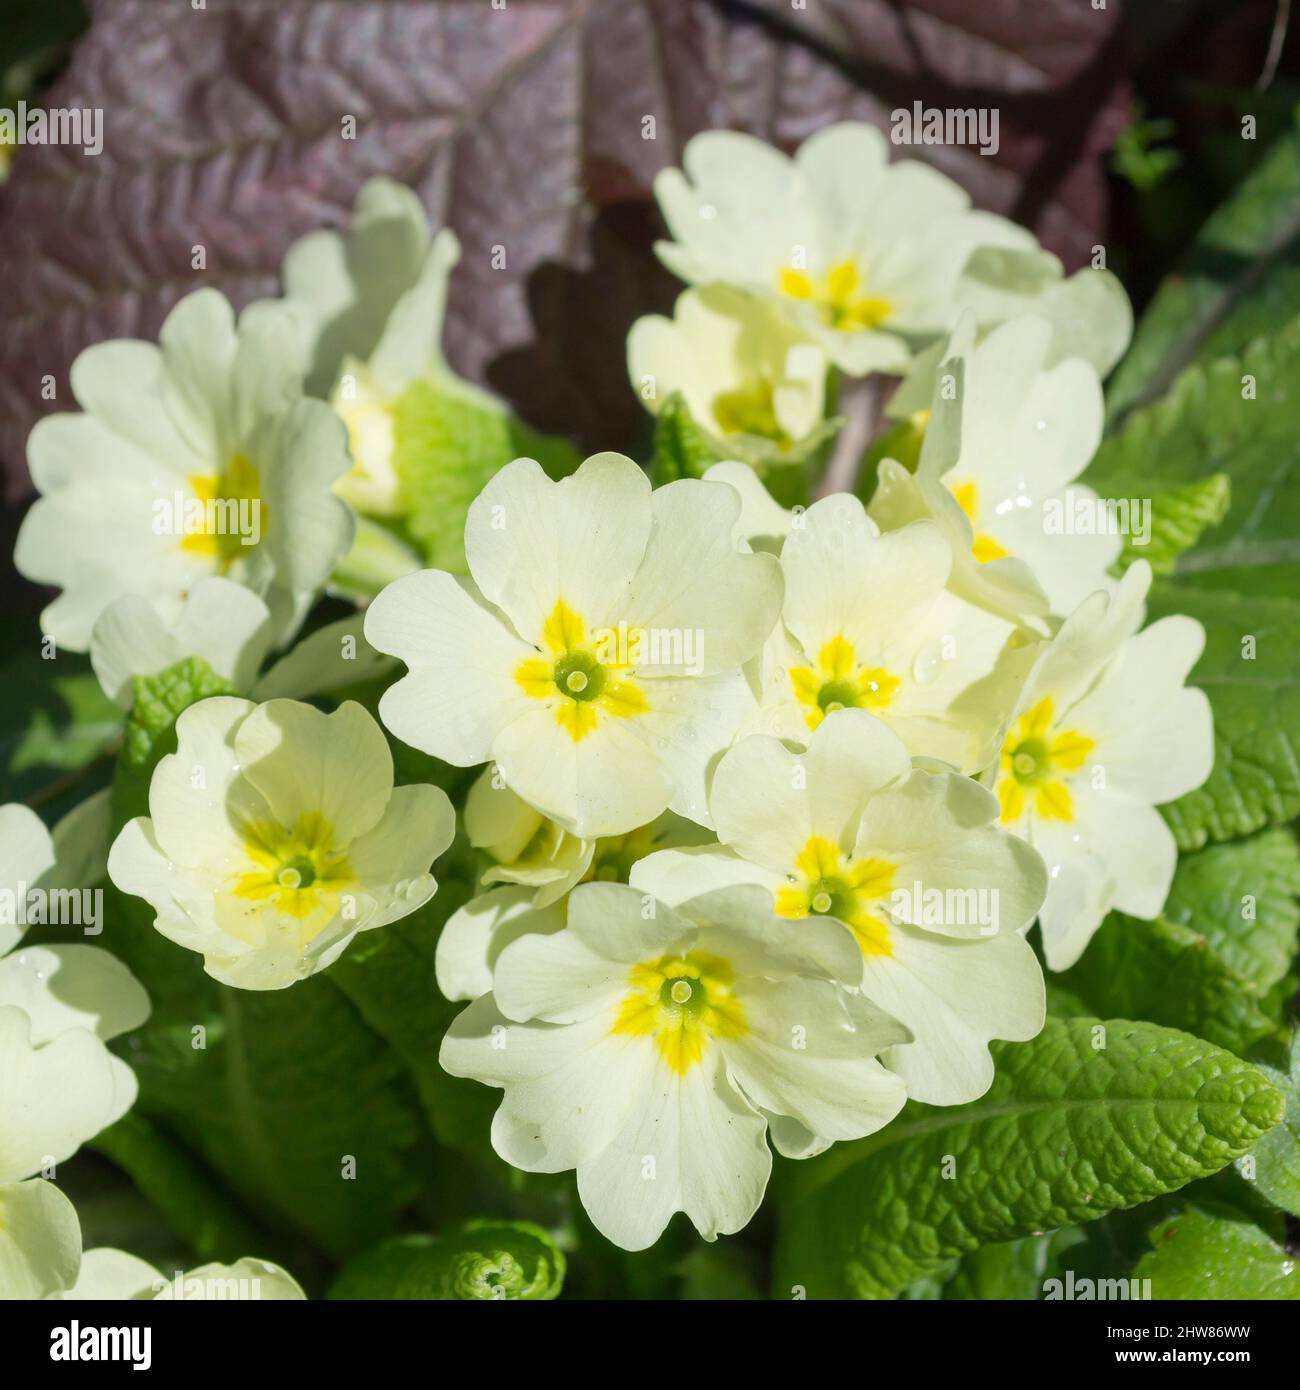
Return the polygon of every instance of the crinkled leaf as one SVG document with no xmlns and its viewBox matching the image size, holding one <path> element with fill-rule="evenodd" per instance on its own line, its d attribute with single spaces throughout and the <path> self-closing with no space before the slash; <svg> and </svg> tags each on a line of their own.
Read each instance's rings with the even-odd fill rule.
<svg viewBox="0 0 1300 1390">
<path fill-rule="evenodd" d="M 1159 1224 L 1151 1234 L 1153 1249 L 1138 1261 L 1133 1277 L 1150 1281 L 1150 1296 L 1155 1299 L 1232 1300 L 1300 1300 L 1300 1271 L 1292 1254 L 1272 1235 L 1247 1216 L 1228 1207 L 1191 1207 Z"/>
<path fill-rule="evenodd" d="M 562 1289 L 566 1257 L 546 1231 L 526 1221 L 471 1220 L 436 1236 L 412 1235 L 390 1239 L 354 1258 L 343 1270 L 330 1291 L 330 1298 L 460 1301 L 533 1301 L 555 1299 Z"/>
<path fill-rule="evenodd" d="M 1121 572 L 1136 560 L 1145 558 L 1156 575 L 1173 572 L 1178 556 L 1196 546 L 1204 531 L 1219 524 L 1227 514 L 1230 497 L 1229 480 L 1227 474 L 1219 473 L 1182 487 L 1166 490 L 1134 480 L 1129 485 L 1127 499 L 1150 503 L 1150 532 L 1145 537 L 1130 524 L 1117 565 Z"/>
<path fill-rule="evenodd" d="M 1258 984 L 1237 973 L 1214 949 L 1208 940 L 1190 927 L 1162 920 L 1144 921 L 1111 912 L 1078 963 L 1060 976 L 1060 985 L 1081 1001 L 1086 1012 L 1098 1016 L 1139 1018 L 1192 1033 L 1233 1052 L 1244 1053 L 1254 1044 L 1278 1033 L 1279 1024 L 1262 1010 Z"/>
<path fill-rule="evenodd" d="M 119 826 L 135 816 L 148 814 L 148 789 L 154 768 L 162 757 L 177 750 L 175 721 L 188 706 L 207 697 L 234 693 L 234 687 L 202 658 L 194 655 L 151 677 L 132 677 L 133 702 L 125 723 L 123 743 L 119 756 L 113 792 L 115 821 Z"/>
<path fill-rule="evenodd" d="M 1181 924 L 1205 938 L 1212 950 L 1234 971 L 1261 995 L 1283 979 L 1296 953 L 1300 918 L 1300 851 L 1291 832 L 1280 828 L 1267 830 L 1243 840 L 1212 846 L 1180 858 L 1163 916 L 1171 923 Z"/>
<path fill-rule="evenodd" d="M 1049 1019 L 1037 1040 L 1023 1044 L 994 1043 L 998 1073 L 988 1094 L 971 1104 L 942 1110 L 911 1102 L 900 1117 L 875 1136 L 835 1148 L 795 1168 L 782 1215 L 773 1286 L 779 1297 L 802 1285 L 810 1296 L 890 1297 L 912 1280 L 981 1245 L 1097 1218 L 1113 1208 L 1137 1205 L 1220 1169 L 1245 1151 L 1281 1117 L 1282 1097 L 1258 1070 L 1208 1043 L 1152 1024 Z"/>
<path fill-rule="evenodd" d="M 1083 479 L 1105 498 L 1159 497 L 1226 472 L 1230 480 L 1230 504 L 1221 522 L 1207 527 L 1194 546 L 1178 556 L 1173 569 L 1181 582 L 1201 588 L 1265 595 L 1300 592 L 1300 328 L 1297 317 L 1270 338 L 1251 345 L 1240 358 L 1228 357 L 1188 368 L 1162 400 L 1132 414 L 1118 433 L 1104 441 Z"/>
<path fill-rule="evenodd" d="M 1300 602 L 1280 597 L 1258 597 L 1192 587 L 1178 579 L 1153 584 L 1147 611 L 1151 621 L 1170 613 L 1185 613 L 1200 621 L 1206 629 L 1206 647 L 1189 680 L 1208 694 L 1214 713 L 1215 760 L 1211 775 L 1202 786 L 1160 808 L 1182 849 L 1199 849 L 1209 840 L 1227 840 L 1287 821 L 1300 813 Z"/>
<path fill-rule="evenodd" d="M 1238 1171 L 1272 1203 L 1295 1216 L 1300 1216 L 1300 1033 L 1292 1041 L 1289 1071 L 1285 1073 L 1261 1063 L 1260 1069 L 1285 1097 L 1287 1110 L 1283 1122 L 1261 1137 L 1251 1154 L 1238 1162 Z"/>
</svg>

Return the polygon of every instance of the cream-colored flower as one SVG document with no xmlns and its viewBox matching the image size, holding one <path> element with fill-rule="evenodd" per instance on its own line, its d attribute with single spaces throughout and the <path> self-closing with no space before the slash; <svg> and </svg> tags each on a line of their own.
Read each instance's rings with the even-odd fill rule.
<svg viewBox="0 0 1300 1390">
<path fill-rule="evenodd" d="M 1107 575 L 1123 544 L 1110 514 L 1091 489 L 1074 481 L 1090 462 L 1102 435 L 1103 403 L 1099 378 L 1091 365 L 1076 357 L 1051 362 L 1052 327 L 1042 318 L 1026 317 L 1004 323 L 973 347 L 973 322 L 969 320 L 950 342 L 936 394 L 950 381 L 960 396 L 960 439 L 953 458 L 941 458 L 937 450 L 922 448 L 917 479 L 943 484 L 968 519 L 974 536 L 970 556 L 978 566 L 1012 555 L 1025 563 L 1046 593 L 1053 613 L 1068 614 L 1088 595 L 1113 583 Z"/>
<path fill-rule="evenodd" d="M 997 731 L 1032 657 L 1017 626 L 962 600 L 947 589 L 953 554 L 941 528 L 925 519 L 883 536 L 854 495 L 838 493 L 821 500 L 797 517 L 779 555 L 786 586 L 781 628 L 764 655 L 761 728 L 779 737 L 804 743 L 829 712 L 858 708 L 879 717 L 900 735 L 913 756 L 938 759 L 963 772 L 980 772 L 995 754 Z"/>
<path fill-rule="evenodd" d="M 459 241 L 449 228 L 433 233 L 416 192 L 385 177 L 369 179 L 359 192 L 346 233 L 325 229 L 309 233 L 291 248 L 283 264 L 284 293 L 308 327 L 308 390 L 328 399 L 347 427 L 353 467 L 337 482 L 335 491 L 365 516 L 394 517 L 403 511 L 395 456 L 401 442 L 402 398 L 413 385 L 426 383 L 500 410 L 498 401 L 455 375 L 444 360 L 441 341 L 449 275 L 460 257 Z"/>
<path fill-rule="evenodd" d="M 931 1104 L 960 1104 L 982 1095 L 994 1078 L 989 1039 L 1031 1039 L 1044 1023 L 1042 970 L 1024 936 L 1045 896 L 1047 875 L 1041 859 L 1025 842 L 996 829 L 996 799 L 965 777 L 914 770 L 902 742 L 881 722 L 858 710 L 829 714 L 800 755 L 769 736 L 746 737 L 724 755 L 714 776 L 709 800 L 722 844 L 657 852 L 634 866 L 632 884 L 671 904 L 735 883 L 755 883 L 770 891 L 777 916 L 805 924 L 830 918 L 846 927 L 861 955 L 861 991 L 911 1030 L 912 1040 L 887 1049 L 881 1060 L 905 1079 L 911 1096 Z"/>
<path fill-rule="evenodd" d="M 411 672 L 383 695 L 379 714 L 391 731 L 417 748 L 461 767 L 494 761 L 506 785 L 566 830 L 583 838 L 621 834 L 648 823 L 669 806 L 694 821 L 707 818 L 704 778 L 710 759 L 727 746 L 752 698 L 740 668 L 759 648 L 778 615 L 781 580 L 773 557 L 742 552 L 733 536 L 741 499 L 725 484 L 684 479 L 653 491 L 641 469 L 622 455 L 589 458 L 571 477 L 553 483 L 534 460 L 518 459 L 496 474 L 470 508 L 464 533 L 471 581 L 433 569 L 396 581 L 369 608 L 364 632 L 374 648 L 405 660 Z"/>
<path fill-rule="evenodd" d="M 852 939 L 836 924 L 787 923 L 774 915 L 763 891 L 741 886 L 668 907 L 623 884 L 592 883 L 573 890 L 566 927 L 551 935 L 533 934 L 513 942 L 497 958 L 492 992 L 475 1001 L 453 1022 L 439 1056 L 445 1070 L 503 1088 L 505 1094 L 493 1124 L 492 1143 L 503 1159 L 529 1172 L 576 1170 L 579 1195 L 594 1224 L 610 1241 L 633 1251 L 654 1243 L 675 1211 L 684 1211 L 707 1241 L 743 1228 L 760 1204 L 772 1163 L 766 1133 L 780 1152 L 799 1158 L 837 1139 L 864 1136 L 886 1124 L 904 1103 L 904 1085 L 876 1062 L 874 1054 L 908 1036 L 897 1023 L 845 988 L 861 971 Z"/>
<path fill-rule="evenodd" d="M 107 804 L 102 796 L 86 804 L 61 823 L 54 840 L 33 811 L 17 803 L 0 807 L 0 980 L 0 1182 L 14 1182 L 51 1169 L 124 1114 L 135 1100 L 138 1085 L 131 1069 L 107 1049 L 107 1042 L 140 1026 L 150 1014 L 148 996 L 129 970 L 109 952 L 83 944 L 29 945 L 21 940 L 29 920 L 53 921 L 94 880 L 82 842 Z"/>
<path fill-rule="evenodd" d="M 631 384 L 647 409 L 656 415 L 673 393 L 681 393 L 694 421 L 730 456 L 756 464 L 775 463 L 797 451 L 815 446 L 823 426 L 828 358 L 817 342 L 776 312 L 768 300 L 720 284 L 686 291 L 678 298 L 672 319 L 653 314 L 635 321 L 626 343 Z"/>
<path fill-rule="evenodd" d="M 27 445 L 32 479 L 42 496 L 24 519 L 14 559 L 24 576 L 64 590 L 42 615 L 43 628 L 60 646 L 85 651 L 97 616 L 119 596 L 140 595 L 167 624 L 176 621 L 186 595 L 204 576 L 224 575 L 255 591 L 271 609 L 277 640 L 292 634 L 352 539 L 352 516 L 330 487 L 348 467 L 345 432 L 331 410 L 303 396 L 301 334 L 292 309 L 266 302 L 248 307 L 238 320 L 220 293 L 204 288 L 181 299 L 162 325 L 159 344 L 117 339 L 86 348 L 73 363 L 70 385 L 83 413 L 59 413 L 37 422 Z"/>
<path fill-rule="evenodd" d="M 1176 865 L 1176 844 L 1156 806 L 1198 787 L 1210 773 L 1214 754 L 1211 708 L 1204 692 L 1183 685 L 1204 646 L 1204 629 L 1194 619 L 1180 615 L 1165 617 L 1140 632 L 1151 569 L 1140 561 L 1128 569 L 1113 595 L 1096 592 L 1069 616 L 1030 672 L 1009 725 L 998 762 L 989 775 L 1001 805 L 1001 823 L 1033 844 L 1049 866 L 1050 886 L 1040 917 L 1046 958 L 1051 969 L 1065 969 L 1079 957 L 1107 911 L 1114 908 L 1141 919 L 1155 917 L 1163 906 Z"/>
<path fill-rule="evenodd" d="M 970 305 L 986 323 L 1022 312 L 1026 294 L 1039 295 L 1061 278 L 1061 264 L 1038 248 L 1031 233 L 993 214 L 971 210 L 969 196 L 956 184 L 923 162 L 905 159 L 890 164 L 888 141 L 872 126 L 844 122 L 827 127 L 805 141 L 793 159 L 752 136 L 715 130 L 691 138 L 684 155 L 685 173 L 671 168 L 655 178 L 655 193 L 674 240 L 656 247 L 667 267 L 690 284 L 726 283 L 770 298 L 802 330 L 818 339 L 836 364 L 853 375 L 904 369 L 918 344 L 951 330 L 960 309 Z"/>
<path fill-rule="evenodd" d="M 205 971 L 224 983 L 250 989 L 283 988 L 330 965 L 359 931 L 375 929 L 407 915 L 429 899 L 437 886 L 428 868 L 453 839 L 454 816 L 445 792 L 428 785 L 394 787 L 392 758 L 382 732 L 362 706 L 348 702 L 329 715 L 290 700 L 275 700 L 259 705 L 229 696 L 192 704 L 177 720 L 178 751 L 159 760 L 149 789 L 150 814 L 125 826 L 109 853 L 109 875 L 118 888 L 146 899 L 155 909 L 157 930 L 180 945 L 203 954 Z"/>
</svg>

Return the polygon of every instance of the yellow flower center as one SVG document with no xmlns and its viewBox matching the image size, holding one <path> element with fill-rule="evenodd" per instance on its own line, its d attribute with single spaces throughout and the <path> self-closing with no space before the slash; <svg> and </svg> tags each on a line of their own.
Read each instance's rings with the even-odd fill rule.
<svg viewBox="0 0 1300 1390">
<path fill-rule="evenodd" d="M 305 946 L 338 915 L 344 894 L 355 893 L 359 887 L 344 846 L 337 845 L 333 829 L 321 814 L 316 812 L 302 814 L 289 829 L 269 820 L 248 823 L 242 828 L 243 846 L 249 865 L 235 877 L 230 890 L 235 896 L 268 905 L 300 922 L 299 944 Z"/>
<path fill-rule="evenodd" d="M 1076 731 L 1054 730 L 1053 698 L 1048 696 L 1023 715 L 1008 735 L 1001 754 L 997 791 L 1003 823 L 1015 822 L 1031 803 L 1037 815 L 1046 820 L 1072 821 L 1075 816 L 1070 788 L 1059 774 L 1079 772 L 1096 744 L 1094 740 Z"/>
<path fill-rule="evenodd" d="M 853 644 L 841 634 L 830 639 L 819 652 L 816 665 L 791 668 L 790 677 L 795 696 L 806 709 L 806 721 L 810 729 L 816 729 L 828 713 L 843 708 L 862 708 L 876 713 L 888 707 L 902 684 L 901 680 L 882 667 L 859 664 Z"/>
<path fill-rule="evenodd" d="M 878 909 L 892 889 L 896 866 L 884 860 L 870 857 L 854 861 L 827 838 L 813 835 L 802 848 L 788 882 L 776 893 L 776 912 L 785 918 L 799 919 L 817 916 L 831 916 L 851 928 L 864 956 L 893 956 L 888 925 Z"/>
<path fill-rule="evenodd" d="M 692 951 L 682 956 L 666 956 L 634 965 L 628 977 L 630 991 L 621 1002 L 611 1032 L 615 1036 L 652 1037 L 661 1056 L 673 1072 L 681 1076 L 702 1059 L 712 1038 L 740 1038 L 749 1032 L 743 1005 L 733 992 L 735 972 L 729 960 L 704 952 Z"/>
<path fill-rule="evenodd" d="M 974 527 L 978 526 L 978 511 L 979 507 L 978 490 L 972 481 L 949 486 L 953 496 Z M 979 532 L 977 528 L 972 548 L 972 553 L 978 564 L 1005 557 L 1010 553 L 990 534 Z"/>
<path fill-rule="evenodd" d="M 862 293 L 863 276 L 857 265 L 848 259 L 834 265 L 820 282 L 803 270 L 788 267 L 781 270 L 778 276 L 778 289 L 786 296 L 814 304 L 825 321 L 839 332 L 854 332 L 875 328 L 887 319 L 894 309 L 891 302 L 883 298 Z"/>
<path fill-rule="evenodd" d="M 183 536 L 180 546 L 183 550 L 215 560 L 219 573 L 225 574 L 246 548 L 244 538 L 253 536 L 251 510 L 257 508 L 256 524 L 259 535 L 264 530 L 266 515 L 260 492 L 260 478 L 256 469 L 244 454 L 240 453 L 233 456 L 224 472 L 219 475 L 191 475 L 188 479 L 195 499 L 203 506 L 203 527 Z"/>
<path fill-rule="evenodd" d="M 650 707 L 643 691 L 636 682 L 620 674 L 628 668 L 600 661 L 590 645 L 584 620 L 560 598 L 543 626 L 542 647 L 548 655 L 524 659 L 515 670 L 515 680 L 528 695 L 552 704 L 557 722 L 576 743 L 596 729 L 601 715 L 624 718 L 645 713 Z"/>
</svg>

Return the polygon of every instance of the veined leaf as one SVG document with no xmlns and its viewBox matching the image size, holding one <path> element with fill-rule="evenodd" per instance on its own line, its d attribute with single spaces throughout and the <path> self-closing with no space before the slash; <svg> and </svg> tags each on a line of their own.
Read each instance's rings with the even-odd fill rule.
<svg viewBox="0 0 1300 1390">
<path fill-rule="evenodd" d="M 912 1103 L 884 1131 L 802 1163 L 793 1173 L 782 1216 L 773 1284 L 780 1297 L 799 1285 L 811 1296 L 889 1298 L 912 1280 L 985 1243 L 1013 1239 L 1102 1216 L 1111 1209 L 1137 1205 L 1220 1169 L 1251 1147 L 1282 1116 L 1283 1098 L 1257 1069 L 1199 1039 L 1148 1023 L 1049 1019 L 1040 1037 L 1027 1044 L 994 1043 L 998 1073 L 987 1095 L 968 1105 L 943 1110 Z"/>
</svg>

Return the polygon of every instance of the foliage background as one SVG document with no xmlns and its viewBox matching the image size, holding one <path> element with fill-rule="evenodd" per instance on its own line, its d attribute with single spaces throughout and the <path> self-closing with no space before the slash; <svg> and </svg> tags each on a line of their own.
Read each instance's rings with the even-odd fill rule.
<svg viewBox="0 0 1300 1390">
<path fill-rule="evenodd" d="M 1032 1116 L 1008 1127 L 984 1101 L 947 1113 L 939 1151 L 997 1155 L 1012 1187 L 957 1200 L 935 1184 L 924 1115 L 807 1165 L 780 1165 L 766 1206 L 744 1235 L 704 1248 L 679 1218 L 655 1251 L 628 1257 L 594 1235 L 571 1196 L 571 1182 L 509 1172 L 487 1150 L 484 1125 L 496 1093 L 440 1073 L 436 1045 L 454 1009 L 436 1002 L 431 948 L 441 921 L 470 892 L 473 864 L 454 846 L 432 908 L 356 944 L 328 974 L 269 997 L 220 990 L 119 898 L 110 941 L 151 989 L 156 1013 L 127 1053 L 143 1084 L 139 1107 L 62 1173 L 92 1244 L 118 1244 L 169 1268 L 252 1252 L 280 1260 L 317 1294 L 356 1256 L 345 1292 L 387 1288 L 437 1254 L 419 1243 L 373 1249 L 392 1233 L 440 1231 L 468 1217 L 526 1218 L 558 1233 L 570 1256 L 566 1292 L 581 1296 L 755 1297 L 772 1289 L 914 1297 L 1036 1297 L 1053 1269 L 1142 1275 L 1177 1295 L 1300 1297 L 1290 1258 L 1300 1210 L 1300 1121 L 1289 1120 L 1258 1143 L 1254 1182 L 1225 1166 L 1277 1118 L 1252 1058 L 1290 1095 L 1300 868 L 1291 821 L 1300 810 L 1300 126 L 1300 33 L 1277 38 L 1274 0 L 1107 0 L 906 0 L 750 0 L 452 0 L 208 0 L 204 10 L 152 0 L 0 2 L 0 97 L 104 108 L 105 152 L 24 148 L 0 190 L 4 285 L 0 340 L 0 801 L 26 799 L 50 819 L 116 775 L 123 796 L 166 745 L 173 691 L 120 759 L 121 722 L 79 657 L 41 661 L 36 620 L 43 597 L 8 569 L 14 535 L 29 495 L 22 449 L 49 372 L 65 404 L 67 365 L 91 341 L 154 334 L 172 303 L 202 283 L 216 284 L 238 305 L 276 292 L 279 259 L 303 231 L 344 221 L 358 187 L 376 172 L 410 183 L 466 248 L 453 280 L 445 341 L 454 366 L 503 394 L 529 424 L 594 449 L 650 454 L 650 428 L 625 379 L 622 340 L 637 315 L 669 309 L 678 287 L 654 261 L 650 181 L 697 129 L 735 125 L 789 148 L 826 122 L 850 116 L 884 124 L 897 105 L 997 106 L 1001 151 L 921 148 L 986 206 L 1025 222 L 1074 270 L 1100 245 L 1144 316 L 1107 393 L 1111 432 L 1087 480 L 1114 495 L 1152 495 L 1173 534 L 1151 612 L 1187 611 L 1207 625 L 1210 647 L 1195 676 L 1214 701 L 1220 754 L 1208 787 L 1168 808 L 1184 857 L 1162 921 L 1107 923 L 1078 967 L 1054 981 L 1053 1018 L 1039 1043 L 1003 1051 L 998 1086 Z M 1109 1083 L 1090 1073 L 1095 1134 L 1054 1132 L 1044 1074 L 1068 1081 L 1088 1045 L 1083 1015 L 1140 1021 L 1111 1027 Z M 459 774 L 399 747 L 399 775 L 455 787 Z M 1135 1096 L 1148 1133 L 1117 1134 L 1108 1097 Z M 1250 681 L 1240 679 L 1239 640 L 1248 631 L 1260 644 Z M 1219 473 L 1232 487 L 1226 512 L 1205 480 Z M 357 1156 L 357 1181 L 339 1181 L 342 1153 Z M 1203 1038 L 1191 1052 L 1155 1025 Z M 1052 1166 L 1063 1142 L 1087 1162 Z M 341 115 L 356 116 L 356 140 L 340 139 Z M 1257 399 L 1241 401 L 1243 373 L 1258 381 Z"/>
</svg>

